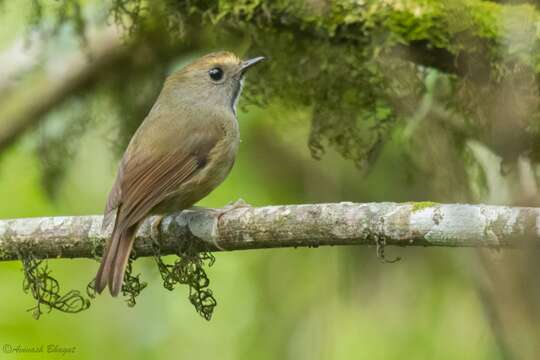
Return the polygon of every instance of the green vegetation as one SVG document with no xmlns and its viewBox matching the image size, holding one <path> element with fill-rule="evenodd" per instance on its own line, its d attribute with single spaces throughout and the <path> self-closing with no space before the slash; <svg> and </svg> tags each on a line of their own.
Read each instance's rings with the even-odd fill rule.
<svg viewBox="0 0 540 360">
<path fill-rule="evenodd" d="M 414 212 L 420 211 L 424 209 L 432 207 L 437 205 L 439 204 L 432 202 L 428 201 L 425 201 L 421 202 L 413 202 L 411 203 L 413 211 Z"/>
</svg>

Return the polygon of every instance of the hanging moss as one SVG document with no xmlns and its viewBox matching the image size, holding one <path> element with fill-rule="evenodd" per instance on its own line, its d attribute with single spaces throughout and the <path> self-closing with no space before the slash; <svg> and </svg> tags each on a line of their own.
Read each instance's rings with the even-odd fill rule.
<svg viewBox="0 0 540 360">
<path fill-rule="evenodd" d="M 38 259 L 30 253 L 24 254 L 20 253 L 19 257 L 22 262 L 24 275 L 23 287 L 24 293 L 30 293 L 36 301 L 36 305 L 27 311 L 31 311 L 34 318 L 39 319 L 42 314 L 46 312 L 50 312 L 54 309 L 62 312 L 71 313 L 77 313 L 85 310 L 90 307 L 90 301 L 77 290 L 71 290 L 62 295 L 58 281 L 52 277 L 46 260 Z"/>
<path fill-rule="evenodd" d="M 136 305 L 136 298 L 140 295 L 141 291 L 147 287 L 147 283 L 140 280 L 140 274 L 133 275 L 132 265 L 135 258 L 136 254 L 132 253 L 128 261 L 128 262 L 121 291 L 126 298 L 126 302 L 130 308 Z"/>
<path fill-rule="evenodd" d="M 213 265 L 215 261 L 214 257 L 211 253 L 200 250 L 194 241 L 186 241 L 177 253 L 178 258 L 171 264 L 165 263 L 160 254 L 159 245 L 155 243 L 154 250 L 154 258 L 163 281 L 163 285 L 167 290 L 172 291 L 177 285 L 182 284 L 187 285 L 189 290 L 188 298 L 198 313 L 206 320 L 211 320 L 217 302 L 210 287 L 210 281 L 206 273 L 205 268 Z"/>
<path fill-rule="evenodd" d="M 514 159 L 521 154 L 530 154 L 534 159 L 538 158 L 538 111 L 538 95 L 537 75 L 540 68 L 539 37 L 536 30 L 540 14 L 533 5 L 513 6 L 478 0 L 402 0 L 389 2 L 377 0 L 303 1 L 284 0 L 272 1 L 253 0 L 187 1 L 166 0 L 147 2 L 139 0 L 114 0 L 108 9 L 111 19 L 128 30 L 130 40 L 161 42 L 173 47 L 196 38 L 210 45 L 239 43 L 239 39 L 248 39 L 249 54 L 266 55 L 271 59 L 264 68 L 248 78 L 246 99 L 259 104 L 263 101 L 279 101 L 293 107 L 304 106 L 312 109 L 312 129 L 308 144 L 315 158 L 321 157 L 328 145 L 361 167 L 369 167 L 376 159 L 380 149 L 399 126 L 413 116 L 426 89 L 424 84 L 426 72 L 418 65 L 436 68 L 449 76 L 456 76 L 446 104 L 468 120 L 467 127 L 460 129 L 460 134 L 484 142 L 505 159 Z M 53 15 L 56 24 L 70 23 L 79 33 L 84 32 L 84 22 L 79 1 L 50 2 L 36 0 L 33 23 L 40 23 L 40 19 Z M 497 116 L 496 104 L 501 102 L 501 87 L 516 92 L 520 100 L 507 107 L 516 119 L 510 141 L 501 140 L 502 122 L 494 121 Z M 133 125 L 128 125 L 122 134 L 131 134 Z M 523 114 L 515 110 L 520 108 L 531 109 Z"/>
</svg>

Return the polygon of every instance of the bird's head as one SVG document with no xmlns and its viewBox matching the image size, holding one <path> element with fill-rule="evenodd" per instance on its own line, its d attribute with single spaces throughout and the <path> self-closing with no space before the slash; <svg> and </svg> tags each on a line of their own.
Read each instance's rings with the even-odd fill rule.
<svg viewBox="0 0 540 360">
<path fill-rule="evenodd" d="M 242 89 L 243 78 L 247 70 L 256 64 L 264 60 L 264 57 L 258 57 L 243 61 L 231 52 L 214 52 L 197 59 L 191 63 L 170 76 L 166 81 L 165 88 L 170 87 L 179 96 L 183 96 L 186 101 L 194 101 L 202 105 L 203 103 L 220 106 L 225 106 L 236 115 L 236 105 Z"/>
</svg>

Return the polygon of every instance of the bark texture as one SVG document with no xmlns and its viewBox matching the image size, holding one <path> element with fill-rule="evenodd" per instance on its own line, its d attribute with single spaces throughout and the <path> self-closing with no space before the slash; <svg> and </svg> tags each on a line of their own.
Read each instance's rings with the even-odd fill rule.
<svg viewBox="0 0 540 360">
<path fill-rule="evenodd" d="M 166 216 L 161 219 L 152 216 L 141 227 L 136 237 L 135 249 L 137 256 L 152 256 L 154 242 L 159 242 L 161 255 L 173 254 L 182 242 L 200 239 L 202 248 L 218 251 L 286 247 L 315 247 L 325 245 L 383 245 L 515 248 L 525 244 L 536 244 L 540 239 L 540 209 L 535 208 L 457 204 L 420 203 L 341 203 L 273 206 L 253 208 L 247 207 L 230 210 L 218 218 L 219 210 L 206 209 L 186 211 Z M 96 251 L 111 232 L 101 229 L 102 216 L 83 216 L 18 219 L 0 221 L 0 260 L 16 260 L 19 253 L 31 251 L 35 256 L 50 258 L 88 258 L 96 256 Z"/>
</svg>

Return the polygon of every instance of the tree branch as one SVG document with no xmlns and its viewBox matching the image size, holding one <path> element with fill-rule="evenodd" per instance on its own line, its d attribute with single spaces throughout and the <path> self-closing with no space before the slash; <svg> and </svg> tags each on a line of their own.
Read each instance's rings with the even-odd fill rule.
<svg viewBox="0 0 540 360">
<path fill-rule="evenodd" d="M 4 95 L 13 87 L 20 78 L 37 64 L 43 51 L 43 42 L 39 42 L 38 34 L 34 32 L 31 34 L 30 39 L 26 39 L 20 38 L 14 41 L 13 45 L 11 47 L 0 54 L 0 68 L 3 69 L 2 74 L 2 78 L 0 78 L 0 95 Z"/>
<path fill-rule="evenodd" d="M 284 247 L 315 247 L 325 245 L 363 245 L 372 244 L 385 245 L 514 248 L 527 242 L 536 245 L 540 240 L 540 208 L 424 203 L 335 203 L 327 204 L 270 206 L 255 208 L 248 207 L 231 210 L 220 217 L 215 231 L 217 212 L 211 209 L 189 210 L 164 217 L 160 223 L 156 217 L 152 217 L 143 223 L 137 235 L 135 249 L 137 256 L 152 256 L 154 241 L 159 241 L 161 255 L 174 254 L 183 241 L 202 239 L 201 246 L 207 250 L 237 250 Z M 16 260 L 19 254 L 31 251 L 34 256 L 52 258 L 90 258 L 95 256 L 96 250 L 111 233 L 101 230 L 102 216 L 83 216 L 19 219 L 0 221 L 0 260 Z"/>
<path fill-rule="evenodd" d="M 140 68 L 153 66 L 158 50 L 161 57 L 172 58 L 195 48 L 198 37 L 193 36 L 190 42 L 184 42 L 173 49 L 160 49 L 158 45 L 142 40 L 137 40 L 130 43 L 123 42 L 121 30 L 111 27 L 107 27 L 89 37 L 88 48 L 80 49 L 68 56 L 51 60 L 58 64 L 63 64 L 60 72 L 57 67 L 31 79 L 22 85 L 6 94 L 0 93 L 3 97 L 0 101 L 0 125 L 0 152 L 4 151 L 30 129 L 36 126 L 48 112 L 62 104 L 67 99 L 93 89 L 97 85 L 103 82 L 111 72 L 118 71 L 133 64 Z M 0 90 L 4 83 L 0 82 Z"/>
<path fill-rule="evenodd" d="M 111 31 L 106 31 L 95 38 L 90 45 L 97 44 L 88 50 L 88 55 L 79 50 L 69 59 L 56 60 L 62 63 L 65 70 L 60 74 L 56 72 L 46 73 L 41 86 L 34 86 L 30 92 L 25 86 L 20 93 L 8 94 L 7 100 L 2 98 L 2 104 L 4 108 L 0 113 L 0 122 L 3 126 L 0 130 L 0 151 L 4 150 L 18 139 L 28 129 L 36 125 L 43 117 L 47 113 L 56 106 L 83 88 L 89 86 L 97 80 L 96 75 L 122 62 L 131 54 L 128 47 L 122 45 L 120 35 Z"/>
</svg>

